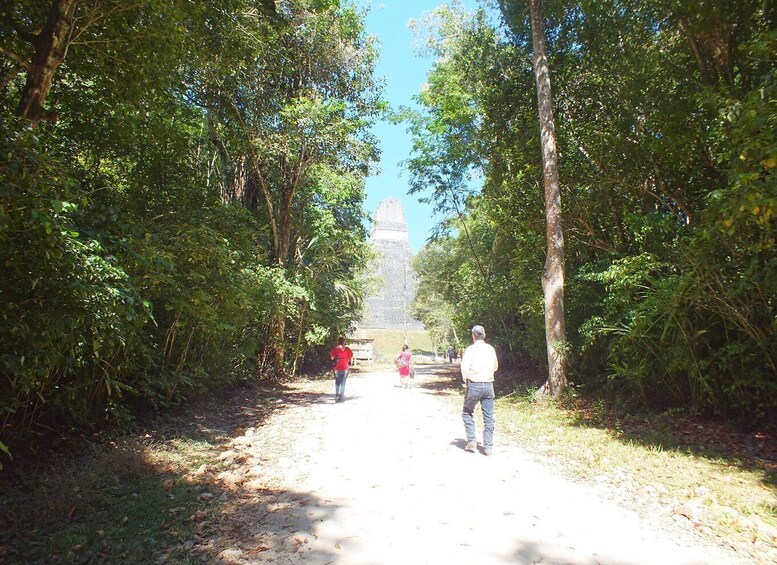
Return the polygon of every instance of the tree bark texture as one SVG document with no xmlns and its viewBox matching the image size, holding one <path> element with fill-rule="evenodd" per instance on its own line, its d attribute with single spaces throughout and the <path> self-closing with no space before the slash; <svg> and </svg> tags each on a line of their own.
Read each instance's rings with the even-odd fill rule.
<svg viewBox="0 0 777 565">
<path fill-rule="evenodd" d="M 229 157 L 226 146 L 219 135 L 212 112 L 208 109 L 207 114 L 208 132 L 209 138 L 216 150 L 218 155 L 221 174 L 221 189 L 218 193 L 223 203 L 231 203 L 235 198 L 234 173 L 234 168 Z"/>
<path fill-rule="evenodd" d="M 73 28 L 74 16 L 79 0 L 55 0 L 51 6 L 46 23 L 40 32 L 28 39 L 35 49 L 32 61 L 27 71 L 27 76 L 17 113 L 18 115 L 29 119 L 35 124 L 43 120 L 51 121 L 55 124 L 59 116 L 52 110 L 46 110 L 44 105 L 57 69 L 64 62 L 70 41 Z"/>
<path fill-rule="evenodd" d="M 283 313 L 277 313 L 272 316 L 269 330 L 270 348 L 272 359 L 272 366 L 275 379 L 279 381 L 283 379 L 286 375 L 285 360 L 285 336 L 286 322 Z"/>
<path fill-rule="evenodd" d="M 555 130 L 552 106 L 551 85 L 546 52 L 541 0 L 530 0 L 530 11 L 534 56 L 533 61 L 535 73 L 540 123 L 546 214 L 547 255 L 542 280 L 545 303 L 545 327 L 549 374 L 546 387 L 552 396 L 557 397 L 562 393 L 566 385 L 566 354 L 563 346 L 566 340 L 564 308 L 565 256 L 562 224 L 561 203 Z"/>
</svg>

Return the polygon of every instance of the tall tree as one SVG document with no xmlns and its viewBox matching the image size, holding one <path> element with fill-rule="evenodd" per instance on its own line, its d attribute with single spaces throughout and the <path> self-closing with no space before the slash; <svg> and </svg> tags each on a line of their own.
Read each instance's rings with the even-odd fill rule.
<svg viewBox="0 0 777 565">
<path fill-rule="evenodd" d="M 529 4 L 534 56 L 533 57 L 539 113 L 545 196 L 547 253 L 542 279 L 545 304 L 545 327 L 548 364 L 548 380 L 542 389 L 557 398 L 566 386 L 566 330 L 564 309 L 565 259 L 564 241 L 562 225 L 561 195 L 559 183 L 558 162 L 550 75 L 547 58 L 544 29 L 542 0 L 530 0 Z"/>
</svg>

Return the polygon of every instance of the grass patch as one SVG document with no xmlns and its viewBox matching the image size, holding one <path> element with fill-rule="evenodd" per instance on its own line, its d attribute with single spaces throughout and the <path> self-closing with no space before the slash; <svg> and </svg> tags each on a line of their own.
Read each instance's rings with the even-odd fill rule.
<svg viewBox="0 0 777 565">
<path fill-rule="evenodd" d="M 375 362 L 382 363 L 390 362 L 400 350 L 405 341 L 405 332 L 400 329 L 360 329 L 358 337 L 363 338 L 374 339 L 373 345 L 375 354 Z M 422 354 L 433 355 L 434 352 L 432 340 L 429 332 L 422 330 L 407 330 L 408 344 L 414 354 Z"/>
<path fill-rule="evenodd" d="M 48 564 L 93 563 L 203 563 L 203 555 L 196 546 L 196 540 L 207 531 L 209 520 L 222 507 L 226 493 L 216 477 L 228 464 L 219 458 L 225 443 L 247 425 L 257 425 L 281 405 L 274 401 L 281 393 L 280 389 L 238 388 L 212 396 L 206 396 L 176 411 L 158 415 L 145 431 L 138 434 L 82 447 L 68 446 L 68 451 L 48 455 L 45 461 L 26 460 L 15 468 L 7 467 L 0 475 L 0 563 Z"/>
<path fill-rule="evenodd" d="M 192 476 L 211 447 L 201 442 L 177 443 L 141 447 L 136 445 L 108 446 L 94 451 L 78 461 L 52 461 L 47 469 L 30 470 L 3 503 L 2 554 L 12 562 L 37 563 L 153 563 L 161 551 L 177 541 L 191 536 L 196 525 L 194 518 L 205 504 L 200 498 L 204 487 Z"/>
<path fill-rule="evenodd" d="M 640 508 L 659 504 L 668 518 L 690 521 L 696 528 L 751 547 L 758 545 L 763 549 L 777 547 L 777 495 L 774 484 L 775 460 L 747 455 L 747 441 L 709 423 L 684 418 L 655 415 L 639 417 L 617 416 L 604 405 L 573 397 L 561 403 L 534 401 L 530 395 L 514 394 L 498 399 L 496 413 L 498 428 L 530 451 L 552 458 L 568 476 L 604 484 L 618 498 Z"/>
</svg>

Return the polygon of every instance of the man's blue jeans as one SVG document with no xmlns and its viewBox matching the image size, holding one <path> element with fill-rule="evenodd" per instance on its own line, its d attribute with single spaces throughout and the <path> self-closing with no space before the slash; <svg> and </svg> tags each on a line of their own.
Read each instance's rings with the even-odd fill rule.
<svg viewBox="0 0 777 565">
<path fill-rule="evenodd" d="M 348 374 L 348 370 L 335 370 L 336 399 L 341 401 L 344 397 L 344 394 L 346 381 Z"/>
<path fill-rule="evenodd" d="M 462 418 L 464 422 L 467 441 L 472 442 L 476 441 L 476 428 L 473 415 L 476 405 L 480 402 L 484 420 L 483 441 L 484 448 L 491 448 L 493 444 L 494 420 L 494 401 L 495 397 L 493 383 L 491 382 L 476 382 L 468 381 L 463 408 Z"/>
</svg>

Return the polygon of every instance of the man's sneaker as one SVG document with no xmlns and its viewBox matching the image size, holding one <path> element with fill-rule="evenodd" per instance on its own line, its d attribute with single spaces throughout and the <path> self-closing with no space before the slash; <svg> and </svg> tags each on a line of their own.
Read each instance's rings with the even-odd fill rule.
<svg viewBox="0 0 777 565">
<path fill-rule="evenodd" d="M 493 452 L 491 447 L 485 447 L 484 450 L 484 455 L 488 456 L 492 456 Z"/>
<path fill-rule="evenodd" d="M 464 448 L 465 451 L 472 452 L 476 452 L 477 448 L 477 442 L 475 441 L 469 441 Z"/>
</svg>

